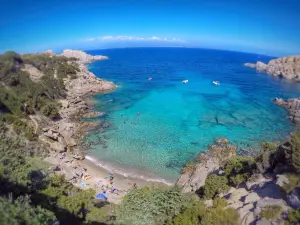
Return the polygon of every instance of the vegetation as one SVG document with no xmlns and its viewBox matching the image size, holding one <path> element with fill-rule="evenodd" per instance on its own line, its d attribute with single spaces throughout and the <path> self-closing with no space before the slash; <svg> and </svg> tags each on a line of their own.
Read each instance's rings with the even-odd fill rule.
<svg viewBox="0 0 300 225">
<path fill-rule="evenodd" d="M 294 189 L 300 185 L 300 180 L 298 175 L 294 174 L 285 174 L 285 175 L 288 179 L 289 182 L 283 185 L 283 187 L 284 191 L 288 194 L 294 190 Z"/>
<path fill-rule="evenodd" d="M 288 225 L 299 225 L 300 223 L 300 209 L 293 209 L 289 211 L 285 224 Z"/>
<path fill-rule="evenodd" d="M 264 218 L 268 220 L 273 220 L 279 218 L 282 211 L 282 207 L 278 205 L 268 205 L 270 206 L 266 206 L 260 213 L 260 215 L 263 219 Z"/>
<path fill-rule="evenodd" d="M 78 65 L 74 63 L 69 63 L 67 58 L 60 56 L 52 56 L 48 54 L 38 54 L 30 55 L 30 54 L 21 56 L 13 52 L 7 52 L 0 56 L 0 110 L 5 108 L 5 110 L 18 117 L 22 117 L 42 110 L 43 114 L 50 117 L 56 116 L 59 106 L 55 100 L 65 96 L 64 79 L 69 78 L 71 79 L 76 77 L 76 72 L 79 71 Z M 39 81 L 35 81 L 31 80 L 30 76 L 24 68 L 26 63 L 27 64 L 34 66 L 44 74 Z"/>
<path fill-rule="evenodd" d="M 29 196 L 21 197 L 15 200 L 11 200 L 7 198 L 0 197 L 0 224 L 19 225 L 17 224 L 28 225 L 46 225 L 53 224 L 56 220 L 54 213 L 48 210 L 41 208 L 40 206 L 34 207 L 31 206 Z"/>
<path fill-rule="evenodd" d="M 229 159 L 225 166 L 225 174 L 228 178 L 231 185 L 237 186 L 245 182 L 251 176 L 254 166 L 254 162 L 253 158 L 244 156 L 236 156 Z"/>
<path fill-rule="evenodd" d="M 230 208 L 224 208 L 228 205 L 225 199 L 216 198 L 213 203 L 213 207 L 207 208 L 205 207 L 204 203 L 200 201 L 189 204 L 186 209 L 176 216 L 168 221 L 167 225 L 225 225 L 223 224 L 230 225 L 236 225 L 240 224 L 238 212 L 234 209 L 229 207 Z"/>
<path fill-rule="evenodd" d="M 212 174 L 207 177 L 205 181 L 204 192 L 204 196 L 206 199 L 210 199 L 214 198 L 217 194 L 222 193 L 228 190 L 229 190 L 228 181 L 227 177 L 223 176 L 219 176 L 215 174 Z"/>
<path fill-rule="evenodd" d="M 167 220 L 175 215 L 179 214 L 188 204 L 188 199 L 186 195 L 181 194 L 180 190 L 175 188 L 159 189 L 146 187 L 134 190 L 125 196 L 120 206 L 117 211 L 117 224 L 146 225 L 163 224 Z"/>
</svg>

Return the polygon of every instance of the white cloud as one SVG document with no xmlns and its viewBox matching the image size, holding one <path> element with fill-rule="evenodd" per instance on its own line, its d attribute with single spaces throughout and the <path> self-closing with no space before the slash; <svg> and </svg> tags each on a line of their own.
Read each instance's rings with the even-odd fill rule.
<svg viewBox="0 0 300 225">
<path fill-rule="evenodd" d="M 165 37 L 163 38 L 155 36 L 149 37 L 128 36 L 127 36 L 103 36 L 95 38 L 96 37 L 93 37 L 84 39 L 89 42 L 96 41 L 133 41 L 162 41 L 175 42 L 173 41 L 180 42 L 184 42 L 183 40 L 175 38 L 167 38 Z"/>
</svg>

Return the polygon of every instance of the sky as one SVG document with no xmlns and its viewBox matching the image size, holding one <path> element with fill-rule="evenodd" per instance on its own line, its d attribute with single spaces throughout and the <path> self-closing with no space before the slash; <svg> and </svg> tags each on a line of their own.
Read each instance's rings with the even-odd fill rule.
<svg viewBox="0 0 300 225">
<path fill-rule="evenodd" d="M 166 47 L 190 47 L 220 49 L 248 52 L 278 56 L 294 54 L 300 54 L 300 0 L 164 0 L 48 0 L 0 0 L 0 53 L 11 49 L 22 53 L 31 52 L 38 52 L 50 49 L 57 51 L 68 48 L 87 50 L 94 49 L 126 47 L 149 47 L 153 46 Z"/>
</svg>

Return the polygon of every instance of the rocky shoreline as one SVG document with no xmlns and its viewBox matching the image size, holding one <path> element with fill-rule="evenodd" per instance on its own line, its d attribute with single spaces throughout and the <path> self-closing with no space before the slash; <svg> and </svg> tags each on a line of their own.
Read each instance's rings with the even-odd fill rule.
<svg viewBox="0 0 300 225">
<path fill-rule="evenodd" d="M 98 78 L 92 73 L 88 71 L 86 64 L 94 61 L 107 59 L 107 57 L 101 56 L 91 56 L 81 51 L 71 50 L 64 50 L 60 55 L 71 59 L 75 59 L 79 69 L 75 79 L 65 79 L 64 82 L 67 96 L 63 99 L 60 99 L 61 108 L 59 112 L 60 118 L 53 121 L 47 121 L 37 114 L 34 119 L 36 120 L 41 127 L 39 137 L 40 140 L 50 145 L 52 149 L 58 152 L 65 152 L 63 151 L 73 152 L 77 155 L 81 154 L 78 148 L 80 139 L 87 130 L 95 128 L 99 125 L 97 122 L 86 122 L 80 121 L 81 118 L 90 116 L 95 113 L 89 112 L 89 107 L 84 99 L 88 96 L 98 93 L 112 91 L 116 89 L 116 85 L 112 83 Z M 46 54 L 56 55 L 53 52 L 47 51 Z M 83 158 L 82 154 L 79 158 Z"/>
<path fill-rule="evenodd" d="M 245 63 L 244 66 L 252 68 L 254 68 L 258 71 L 265 72 L 268 74 L 275 76 L 279 76 L 288 79 L 298 81 L 300 80 L 300 56 L 287 56 L 289 57 L 285 57 L 274 59 L 270 61 L 266 64 L 260 61 L 259 61 L 255 63 Z"/>
</svg>

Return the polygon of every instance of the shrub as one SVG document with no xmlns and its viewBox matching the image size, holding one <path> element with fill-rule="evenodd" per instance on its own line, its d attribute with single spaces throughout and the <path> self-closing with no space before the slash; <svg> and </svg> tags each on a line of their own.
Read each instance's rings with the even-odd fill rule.
<svg viewBox="0 0 300 225">
<path fill-rule="evenodd" d="M 206 211 L 206 209 L 205 204 L 201 201 L 197 201 L 199 202 L 194 202 L 190 204 L 178 215 L 176 217 L 169 220 L 166 225 L 195 225 L 200 223 L 201 219 L 204 215 Z"/>
<path fill-rule="evenodd" d="M 300 184 L 300 180 L 298 176 L 295 174 L 286 174 L 284 175 L 288 178 L 289 182 L 289 183 L 284 184 L 282 187 L 287 194 L 288 194 L 292 191 Z"/>
<path fill-rule="evenodd" d="M 180 213 L 182 209 L 186 206 L 188 202 L 188 198 L 180 192 L 180 190 L 175 188 L 159 189 L 145 187 L 140 189 L 136 189 L 127 194 L 122 201 L 117 211 L 117 224 L 122 224 L 141 225 L 145 225 L 164 224 L 164 222 L 176 215 Z"/>
<path fill-rule="evenodd" d="M 230 207 L 225 209 L 225 208 L 218 207 L 216 208 L 209 208 L 205 214 L 201 221 L 201 225 L 240 225 L 240 216 L 238 212 L 233 208 Z"/>
<path fill-rule="evenodd" d="M 227 206 L 227 201 L 223 198 L 218 198 L 220 197 L 216 198 L 213 200 L 213 207 L 215 208 L 219 207 L 224 208 Z"/>
<path fill-rule="evenodd" d="M 218 194 L 226 191 L 229 190 L 228 182 L 227 177 L 223 176 L 219 176 L 215 174 L 211 174 L 213 175 L 210 175 L 206 178 L 204 188 L 204 197 L 207 199 L 211 199 L 215 197 Z"/>
<path fill-rule="evenodd" d="M 46 116 L 52 118 L 54 118 L 58 116 L 59 114 L 58 109 L 56 105 L 57 104 L 51 103 L 49 104 L 48 104 L 41 108 L 41 113 Z"/>
<path fill-rule="evenodd" d="M 238 212 L 233 208 L 229 207 L 230 208 L 224 208 L 228 205 L 227 204 L 226 200 L 221 198 L 216 198 L 213 203 L 213 207 L 207 209 L 201 220 L 201 225 L 225 225 L 223 224 L 230 225 L 239 225 L 240 223 L 240 216 Z"/>
<path fill-rule="evenodd" d="M 279 218 L 282 210 L 282 207 L 278 205 L 269 205 L 267 206 L 260 212 L 260 216 L 263 218 L 266 218 L 268 220 L 273 220 L 278 218 L 278 216 Z"/>
<path fill-rule="evenodd" d="M 284 224 L 289 225 L 299 225 L 300 223 L 300 209 L 293 209 L 289 211 L 288 214 L 286 221 L 286 223 Z"/>
<path fill-rule="evenodd" d="M 30 201 L 26 198 L 20 199 L 20 198 L 12 202 L 7 199 L 0 197 L 0 224 L 11 224 L 34 225 L 45 225 L 52 224 L 56 221 L 56 217 L 55 217 L 53 212 L 49 211 L 38 206 L 39 207 L 34 207 L 30 205 Z"/>
<path fill-rule="evenodd" d="M 253 158 L 244 156 L 236 156 L 234 157 L 233 157 L 226 163 L 225 168 L 225 173 L 227 177 L 228 177 L 231 184 L 237 186 L 244 182 L 251 176 L 254 166 L 254 162 Z"/>
<path fill-rule="evenodd" d="M 277 147 L 277 144 L 272 142 L 262 142 L 261 145 L 262 150 L 265 151 L 270 151 L 272 152 L 276 151 Z"/>
</svg>

